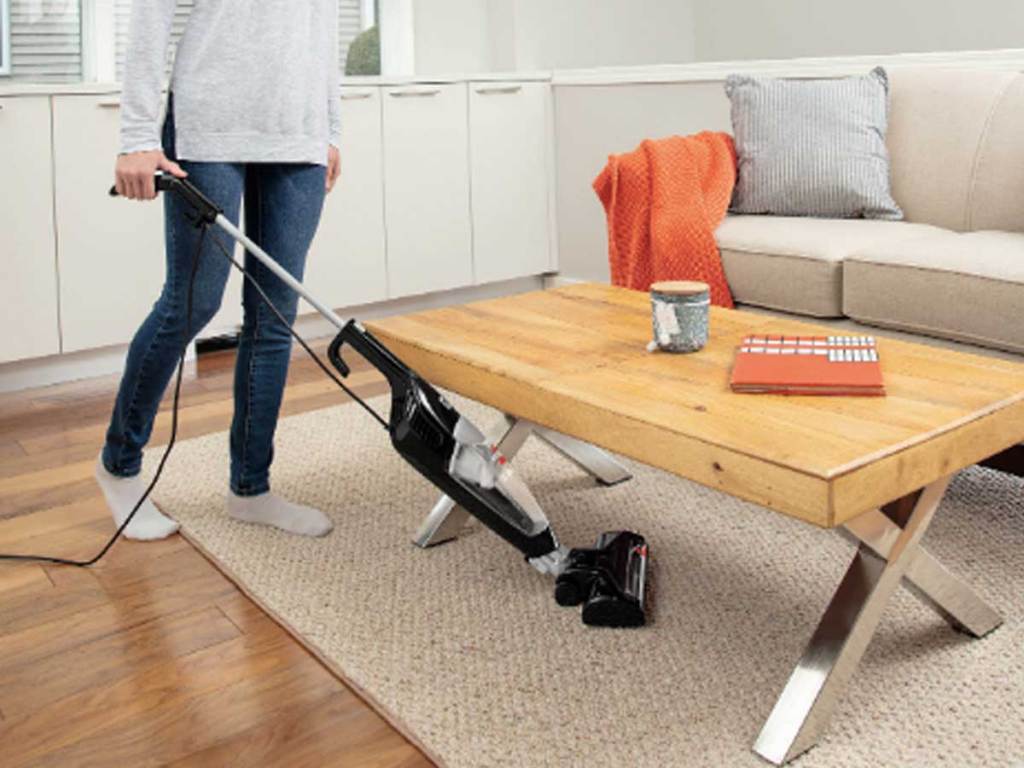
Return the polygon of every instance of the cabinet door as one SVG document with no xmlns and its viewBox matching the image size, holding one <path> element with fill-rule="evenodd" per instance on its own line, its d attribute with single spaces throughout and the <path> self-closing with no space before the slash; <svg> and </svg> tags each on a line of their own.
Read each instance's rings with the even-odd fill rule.
<svg viewBox="0 0 1024 768">
<path fill-rule="evenodd" d="M 340 179 L 326 200 L 319 228 L 308 258 L 305 281 L 316 297 L 331 307 L 338 308 L 379 301 L 387 299 L 387 269 L 385 249 L 384 209 L 382 170 L 381 101 L 379 88 L 345 87 L 342 91 L 342 170 Z"/>
<path fill-rule="evenodd" d="M 548 114 L 548 86 L 543 83 L 472 83 L 470 87 L 471 194 L 473 217 L 473 257 L 476 283 L 483 283 L 542 273 L 550 270 Z"/>
<path fill-rule="evenodd" d="M 388 87 L 384 89 L 384 172 L 389 296 L 395 297 L 472 285 L 471 227 L 470 220 L 466 84 Z"/>
<path fill-rule="evenodd" d="M 5 183 L 5 191 L 0 209 L 0 256 L 3 278 L 0 282 L 0 301 L 4 329 L 0 336 L 0 362 L 4 362 L 59 353 L 58 295 L 53 220 L 49 98 L 44 96 L 0 98 L 0 165 Z"/>
<path fill-rule="evenodd" d="M 158 202 L 133 202 L 108 197 L 119 144 L 119 98 L 115 95 L 54 96 L 54 147 L 60 293 L 64 353 L 128 342 L 159 295 L 164 275 L 164 247 L 162 205 Z"/>
<path fill-rule="evenodd" d="M 53 121 L 60 298 L 64 353 L 128 343 L 160 294 L 165 272 L 163 204 L 158 200 L 141 203 L 107 196 L 119 147 L 120 102 L 117 94 L 107 95 L 57 96 L 53 98 Z M 232 275 L 221 311 L 200 336 L 235 327 L 241 316 L 239 276 Z"/>
</svg>

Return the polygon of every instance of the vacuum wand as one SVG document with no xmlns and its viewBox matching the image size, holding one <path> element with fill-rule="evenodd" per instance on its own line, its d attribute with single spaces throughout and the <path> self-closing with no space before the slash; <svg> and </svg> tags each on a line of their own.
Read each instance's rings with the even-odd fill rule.
<svg viewBox="0 0 1024 768">
<path fill-rule="evenodd" d="M 266 267 L 321 314 L 325 318 L 337 327 L 340 332 L 350 321 L 344 320 L 335 312 L 321 302 L 306 289 L 303 284 L 294 277 L 262 249 L 242 232 L 222 213 L 218 213 L 214 221 L 218 225 L 244 247 L 246 251 L 255 257 Z"/>
</svg>

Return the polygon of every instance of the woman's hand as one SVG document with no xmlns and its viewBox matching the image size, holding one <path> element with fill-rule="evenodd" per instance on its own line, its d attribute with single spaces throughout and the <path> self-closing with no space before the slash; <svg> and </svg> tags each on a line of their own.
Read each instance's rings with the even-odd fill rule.
<svg viewBox="0 0 1024 768">
<path fill-rule="evenodd" d="M 184 178 L 188 174 L 176 163 L 167 159 L 161 150 L 152 150 L 119 155 L 115 166 L 115 185 L 118 193 L 127 198 L 135 200 L 150 200 L 156 197 L 154 178 L 156 171 L 160 170 L 171 174 L 179 178 Z"/>
<path fill-rule="evenodd" d="M 326 179 L 326 191 L 330 194 L 341 174 L 341 160 L 340 151 L 335 145 L 329 145 Z"/>
</svg>

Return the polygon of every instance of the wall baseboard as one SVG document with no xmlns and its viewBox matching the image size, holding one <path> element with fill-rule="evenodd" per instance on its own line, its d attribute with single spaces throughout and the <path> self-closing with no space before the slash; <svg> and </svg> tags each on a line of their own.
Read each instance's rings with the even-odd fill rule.
<svg viewBox="0 0 1024 768">
<path fill-rule="evenodd" d="M 98 349 L 20 361 L 0 365 L 0 394 L 31 388 L 42 387 L 119 373 L 123 368 L 128 345 L 118 345 Z M 196 353 L 194 343 L 186 354 L 186 362 L 194 363 Z"/>
<path fill-rule="evenodd" d="M 0 393 L 46 386 L 119 373 L 123 368 L 127 345 L 118 346 L 16 362 L 0 365 Z M 342 318 L 355 316 L 364 321 L 393 315 L 409 313 L 545 288 L 545 276 L 535 276 L 429 294 L 337 309 Z M 296 320 L 295 329 L 303 338 L 314 339 L 332 336 L 336 330 L 331 323 L 317 314 L 303 314 Z M 187 360 L 195 360 L 195 346 L 191 345 Z"/>
<path fill-rule="evenodd" d="M 544 288 L 547 290 L 559 288 L 586 282 L 591 282 L 583 278 L 577 278 L 555 274 L 544 276 Z"/>
</svg>

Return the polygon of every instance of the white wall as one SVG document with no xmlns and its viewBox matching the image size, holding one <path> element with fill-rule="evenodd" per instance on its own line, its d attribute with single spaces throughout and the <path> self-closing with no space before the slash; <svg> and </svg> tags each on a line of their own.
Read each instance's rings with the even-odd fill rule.
<svg viewBox="0 0 1024 768">
<path fill-rule="evenodd" d="M 697 61 L 725 61 L 739 59 L 781 59 L 809 56 L 833 56 L 941 51 L 987 50 L 1019 47 L 1024 39 L 1024 2 L 1020 0 L 863 0 L 857 2 L 829 2 L 821 0 L 696 0 L 695 19 L 697 32 L 696 57 Z"/>
<path fill-rule="evenodd" d="M 491 65 L 493 71 L 505 72 L 519 70 L 517 59 L 516 44 L 516 10 L 514 0 L 486 0 L 489 45 L 491 49 Z"/>
<path fill-rule="evenodd" d="M 414 28 L 414 0 L 380 0 L 380 16 L 379 23 L 381 66 L 381 73 L 392 75 L 406 75 L 415 73 L 415 56 L 416 50 Z"/>
<path fill-rule="evenodd" d="M 415 40 L 415 55 L 408 58 L 403 71 L 426 75 L 493 71 L 562 69 L 735 60 L 998 49 L 1020 47 L 1024 28 L 1024 0 L 861 0 L 857 3 L 822 0 L 381 0 L 384 27 L 408 23 L 407 37 Z M 384 58 L 401 54 L 390 50 L 385 28 Z"/>
<path fill-rule="evenodd" d="M 492 51 L 491 28 L 489 22 L 489 3 L 482 0 L 414 0 L 415 73 L 420 75 L 485 72 L 492 69 Z"/>
<path fill-rule="evenodd" d="M 515 7 L 515 33 L 517 64 L 520 69 L 537 70 L 691 62 L 694 58 L 695 46 L 693 0 L 509 0 Z"/>
<path fill-rule="evenodd" d="M 570 278 L 608 282 L 609 276 L 605 213 L 591 185 L 611 154 L 630 151 L 646 138 L 692 133 L 704 130 L 730 130 L 729 105 L 721 82 L 697 82 L 692 83 L 555 86 L 558 233 L 560 274 Z"/>
<path fill-rule="evenodd" d="M 424 75 L 518 70 L 522 71 L 691 62 L 695 51 L 693 0 L 650 0 L 643 2 L 632 0 L 386 0 L 381 12 L 384 34 L 382 48 L 391 40 L 387 30 L 410 18 L 409 12 L 391 6 L 412 5 L 415 74 Z"/>
</svg>

